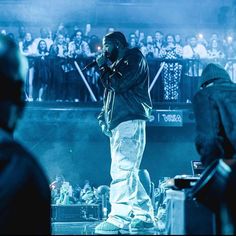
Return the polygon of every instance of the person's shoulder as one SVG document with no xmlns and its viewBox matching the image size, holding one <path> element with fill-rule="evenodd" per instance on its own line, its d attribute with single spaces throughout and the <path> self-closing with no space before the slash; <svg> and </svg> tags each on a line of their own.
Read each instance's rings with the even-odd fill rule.
<svg viewBox="0 0 236 236">
<path fill-rule="evenodd" d="M 33 43 L 38 43 L 41 39 L 39 36 L 37 39 L 36 37 L 33 41 Z"/>
<path fill-rule="evenodd" d="M 139 54 L 143 55 L 142 54 L 141 50 L 137 47 L 133 47 L 135 48 L 129 48 L 127 49 L 127 53 L 125 54 L 130 55 L 141 55 Z"/>
<path fill-rule="evenodd" d="M 6 159 L 15 159 L 15 160 L 27 163 L 27 162 L 32 164 L 33 165 L 37 165 L 37 160 L 36 162 L 35 158 L 31 152 L 25 147 L 21 144 L 16 141 L 8 141 L 0 144 L 0 154 L 1 152 L 3 157 L 4 155 Z"/>
<path fill-rule="evenodd" d="M 144 60 L 145 58 L 143 54 L 139 48 L 133 48 L 131 49 L 127 49 L 126 53 L 125 58 L 127 58 L 133 61 L 137 61 Z"/>
<path fill-rule="evenodd" d="M 33 155 L 24 147 L 19 143 L 13 140 L 14 141 L 8 141 L 0 143 L 0 162 L 6 166 L 10 167 L 13 171 L 16 171 L 16 175 L 21 178 L 25 178 L 28 176 L 32 176 L 41 171 L 41 169 L 37 161 Z"/>
<path fill-rule="evenodd" d="M 211 100 L 215 100 L 217 96 L 221 94 L 222 93 L 218 90 L 222 90 L 221 89 L 219 86 L 218 88 L 215 86 L 210 86 L 208 87 L 207 87 L 203 89 L 199 89 L 196 93 L 193 98 L 193 103 L 197 101 L 202 101 L 206 99 L 209 100 L 209 99 Z"/>
<path fill-rule="evenodd" d="M 197 47 L 196 48 L 200 50 L 206 50 L 206 47 L 202 44 L 197 44 Z"/>
<path fill-rule="evenodd" d="M 88 45 L 88 43 L 86 41 L 82 40 L 81 44 L 84 45 Z"/>
<path fill-rule="evenodd" d="M 186 50 L 191 48 L 189 44 L 187 44 L 183 46 L 183 50 L 184 48 Z"/>
</svg>

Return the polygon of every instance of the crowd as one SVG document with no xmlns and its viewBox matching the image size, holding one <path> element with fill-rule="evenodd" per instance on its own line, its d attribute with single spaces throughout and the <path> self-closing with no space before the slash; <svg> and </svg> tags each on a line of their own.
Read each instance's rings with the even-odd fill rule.
<svg viewBox="0 0 236 236">
<path fill-rule="evenodd" d="M 54 181 L 52 181 L 50 185 L 51 193 L 51 203 L 57 205 L 63 205 L 84 204 L 97 204 L 101 203 L 102 199 L 102 195 L 106 195 L 106 198 L 109 198 L 109 187 L 104 185 L 97 188 L 91 185 L 90 181 L 89 180 L 85 180 L 83 185 L 82 187 L 78 184 L 73 184 L 69 181 L 65 180 L 64 176 L 62 175 L 57 175 Z"/>
<path fill-rule="evenodd" d="M 76 24 L 71 30 L 62 23 L 53 31 L 47 28 L 40 28 L 40 37 L 33 37 L 31 33 L 27 31 L 25 27 L 20 27 L 18 36 L 1 29 L 1 34 L 5 34 L 17 41 L 20 50 L 23 55 L 27 56 L 29 64 L 29 68 L 26 81 L 25 96 L 27 101 L 73 101 L 77 102 L 98 101 L 102 100 L 103 88 L 99 80 L 99 70 L 95 67 L 83 71 L 82 77 L 75 64 L 76 61 L 80 71 L 97 56 L 101 51 L 102 38 L 92 33 L 91 25 L 87 24 L 84 30 L 80 29 Z M 151 82 L 157 73 L 157 68 L 160 68 L 161 82 L 157 82 L 158 92 L 154 89 L 151 93 L 154 101 L 190 101 L 197 87 L 197 77 L 199 77 L 205 64 L 210 62 L 216 62 L 224 66 L 229 73 L 233 81 L 236 81 L 236 42 L 232 35 L 220 35 L 216 33 L 212 33 L 210 37 L 206 38 L 201 34 L 184 37 L 179 34 L 174 35 L 170 34 L 165 35 L 161 32 L 157 31 L 152 35 L 147 35 L 139 30 L 137 30 L 128 36 L 130 48 L 138 47 L 146 57 L 150 65 Z M 116 29 L 109 27 L 106 32 L 111 32 Z M 91 99 L 92 95 L 91 90 L 96 99 Z M 83 81 L 86 80 L 88 85 Z"/>
<path fill-rule="evenodd" d="M 71 183 L 70 181 L 66 180 L 63 175 L 56 175 L 55 179 L 50 183 L 51 195 L 51 204 L 59 206 L 63 206 L 83 204 L 99 204 L 105 208 L 106 212 L 102 212 L 102 216 L 106 218 L 110 211 L 109 196 L 110 192 L 110 188 L 106 185 L 102 185 L 96 188 L 91 184 L 89 180 L 85 180 L 82 187 L 78 184 Z M 153 195 L 152 197 L 154 201 L 153 204 L 155 214 L 155 218 L 157 222 L 158 226 L 158 230 L 163 233 L 166 229 L 167 220 L 166 216 L 167 210 L 166 208 L 167 206 L 166 189 L 169 189 L 165 187 L 166 181 L 170 177 L 165 177 L 159 180 L 159 184 L 154 189 Z M 105 198 L 105 202 L 101 201 Z"/>
</svg>

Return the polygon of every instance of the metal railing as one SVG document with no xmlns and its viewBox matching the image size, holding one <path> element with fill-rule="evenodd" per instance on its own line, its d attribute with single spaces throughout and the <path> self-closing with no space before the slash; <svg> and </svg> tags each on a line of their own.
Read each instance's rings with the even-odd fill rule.
<svg viewBox="0 0 236 236">
<path fill-rule="evenodd" d="M 171 71 L 173 68 L 178 67 L 180 77 L 179 92 L 187 91 L 190 89 L 184 85 L 186 81 L 191 84 L 196 82 L 201 75 L 203 69 L 206 64 L 211 63 L 217 63 L 223 66 L 228 72 L 233 82 L 236 82 L 236 59 L 232 58 L 226 59 L 162 59 L 152 59 L 148 58 L 147 61 L 149 65 L 150 73 L 150 81 L 149 92 L 151 92 L 152 98 L 156 101 L 162 101 L 163 85 L 162 81 L 163 79 L 163 70 L 167 70 Z M 98 75 L 99 71 L 96 67 L 92 68 L 88 71 L 82 71 L 82 67 L 94 58 L 83 58 L 83 57 L 75 59 L 71 58 L 66 58 L 52 57 L 48 56 L 48 65 L 50 72 L 50 76 L 52 75 L 51 71 L 54 71 L 54 76 L 49 78 L 49 84 L 52 84 L 58 81 L 54 81 L 57 76 L 55 73 L 55 68 L 52 67 L 56 65 L 59 66 L 61 75 L 64 81 L 60 86 L 64 86 L 67 82 L 66 77 L 67 73 L 71 71 L 75 71 L 76 80 L 85 85 L 85 89 L 87 94 L 91 101 L 97 101 L 101 99 L 103 91 L 102 89 L 97 75 Z M 48 89 L 48 93 L 54 93 L 53 89 L 49 85 Z M 28 57 L 31 61 L 35 59 L 34 57 Z M 191 78 L 195 78 L 194 82 L 191 81 Z M 26 88 L 26 97 L 27 95 L 28 88 Z M 196 91 L 191 91 L 192 94 Z M 97 89 L 99 91 L 93 91 Z M 185 98 L 181 100 L 185 101 Z"/>
</svg>

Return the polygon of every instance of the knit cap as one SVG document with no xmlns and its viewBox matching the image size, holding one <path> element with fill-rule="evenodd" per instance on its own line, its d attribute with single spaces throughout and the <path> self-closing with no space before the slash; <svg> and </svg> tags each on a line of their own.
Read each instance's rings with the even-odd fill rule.
<svg viewBox="0 0 236 236">
<path fill-rule="evenodd" d="M 128 44 L 126 39 L 123 33 L 122 33 L 118 31 L 114 31 L 114 32 L 109 33 L 106 35 L 105 36 L 105 40 L 109 40 L 109 39 L 113 41 L 118 40 L 124 47 L 128 47 Z"/>
</svg>

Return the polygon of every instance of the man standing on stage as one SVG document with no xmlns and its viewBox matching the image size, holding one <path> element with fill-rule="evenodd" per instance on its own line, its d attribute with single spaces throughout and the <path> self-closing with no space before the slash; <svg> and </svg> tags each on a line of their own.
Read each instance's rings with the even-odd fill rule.
<svg viewBox="0 0 236 236">
<path fill-rule="evenodd" d="M 139 179 L 138 173 L 146 142 L 146 134 L 145 132 L 146 122 L 150 117 L 152 103 L 150 97 L 148 90 L 149 82 L 149 72 L 148 65 L 143 55 L 137 48 L 129 49 L 125 36 L 120 32 L 115 31 L 106 35 L 103 39 L 103 54 L 99 56 L 96 60 L 101 72 L 101 79 L 102 83 L 105 88 L 104 95 L 104 104 L 98 120 L 104 134 L 110 137 L 111 160 L 112 159 L 110 174 L 112 178 L 110 189 L 110 194 L 111 212 L 107 220 L 98 225 L 95 229 L 95 233 L 100 234 L 111 234 L 126 233 L 129 231 L 134 234 L 141 232 L 153 233 L 154 227 L 154 219 L 153 208 L 149 197 Z"/>
</svg>

